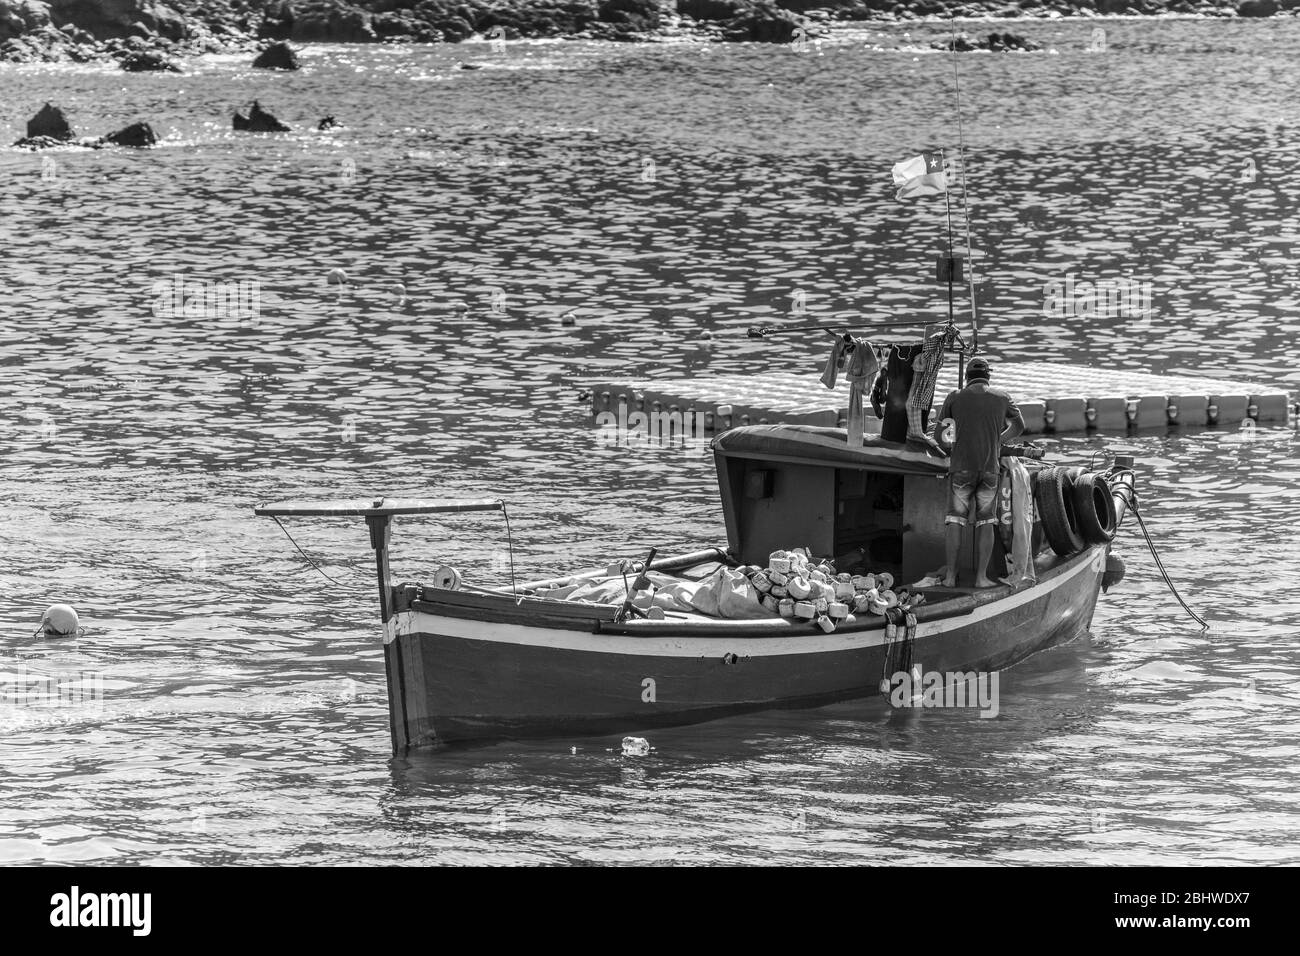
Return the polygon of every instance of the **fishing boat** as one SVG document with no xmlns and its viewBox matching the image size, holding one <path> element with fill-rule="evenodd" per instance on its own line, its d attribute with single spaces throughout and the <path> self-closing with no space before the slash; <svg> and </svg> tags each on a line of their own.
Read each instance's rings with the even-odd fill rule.
<svg viewBox="0 0 1300 956">
<path fill-rule="evenodd" d="M 898 609 L 875 607 L 840 618 L 828 633 L 817 621 L 773 614 L 754 619 L 724 619 L 695 610 L 667 609 L 652 617 L 631 602 L 597 603 L 548 595 L 581 583 L 622 578 L 629 598 L 646 579 L 696 581 L 728 572 L 752 575 L 776 553 L 798 546 L 811 556 L 856 554 L 881 580 L 914 581 L 942 563 L 947 460 L 929 449 L 875 439 L 855 448 L 842 430 L 778 424 L 732 428 L 712 440 L 727 542 L 706 550 L 569 574 L 560 579 L 476 587 L 448 568 L 432 583 L 392 581 L 387 548 L 398 517 L 506 509 L 503 500 L 375 499 L 263 504 L 254 513 L 274 518 L 355 517 L 365 519 L 376 558 L 393 750 L 499 739 L 630 733 L 773 708 L 805 708 L 878 695 L 893 674 L 920 669 L 959 676 L 999 670 L 1087 633 L 1100 590 L 1120 575 L 1109 544 L 1135 493 L 1133 460 L 1120 456 L 1101 473 L 1027 461 L 1034 488 L 1033 579 L 975 589 L 977 551 L 967 529 L 955 586 L 913 589 L 926 597 L 900 621 Z M 1000 541 L 993 550 L 993 575 L 1006 565 L 1006 553 Z"/>
<path fill-rule="evenodd" d="M 1099 592 L 1122 577 L 1122 562 L 1110 554 L 1112 537 L 1129 510 L 1136 514 L 1134 461 L 1120 456 L 1098 472 L 1047 464 L 1004 447 L 1021 497 L 1010 546 L 1000 533 L 984 568 L 971 529 L 965 529 L 956 568 L 946 565 L 947 455 L 924 435 L 939 367 L 948 353 L 958 353 L 958 388 L 965 362 L 980 351 L 973 275 L 969 347 L 958 330 L 953 298 L 970 258 L 969 218 L 965 258 L 954 255 L 944 156 L 940 149 L 894 167 L 900 197 L 943 193 L 948 247 L 937 263 L 937 280 L 948 289 L 948 322 L 889 320 L 862 326 L 750 328 L 752 338 L 825 331 L 835 339 L 837 370 L 876 351 L 867 338 L 922 326 L 921 344 L 892 349 L 872 392 L 880 437 L 865 437 L 864 371 L 845 371 L 854 383 L 847 429 L 776 423 L 727 428 L 712 439 L 726 543 L 692 553 L 624 562 L 539 581 L 473 584 L 456 569 L 440 569 L 432 582 L 393 583 L 388 545 L 397 518 L 454 512 L 507 511 L 503 500 L 375 499 L 261 504 L 255 514 L 274 518 L 357 517 L 365 519 L 376 558 L 393 750 L 511 738 L 630 733 L 773 708 L 808 708 L 880 694 L 902 685 L 898 675 L 940 674 L 955 682 L 1000 670 L 1088 632 Z M 993 587 L 974 587 L 982 579 L 1003 579 Z M 935 580 L 942 565 L 956 580 Z"/>
</svg>

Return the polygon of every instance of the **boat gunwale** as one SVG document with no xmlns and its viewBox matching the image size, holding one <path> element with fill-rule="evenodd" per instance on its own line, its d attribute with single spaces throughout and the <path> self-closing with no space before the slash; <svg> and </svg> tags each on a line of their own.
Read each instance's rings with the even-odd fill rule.
<svg viewBox="0 0 1300 956">
<path fill-rule="evenodd" d="M 665 636 L 778 638 L 820 631 L 814 623 L 782 618 L 685 620 L 676 616 L 657 620 L 637 618 L 614 621 L 617 606 L 556 601 L 541 609 L 537 605 L 544 599 L 526 598 L 521 602 L 508 593 L 455 591 L 424 586 L 421 595 L 403 602 L 410 610 L 431 615 L 562 630 L 586 629 L 594 634 L 655 637 Z M 1094 545 L 1065 559 L 1056 558 L 1049 566 L 1039 570 L 1036 583 L 1013 590 L 1009 585 L 954 594 L 951 598 L 918 607 L 913 613 L 919 623 L 963 617 L 983 608 L 1035 590 L 1074 569 L 1081 562 L 1094 560 L 1098 551 L 1107 545 Z M 884 616 L 864 615 L 839 625 L 834 633 L 857 633 L 883 629 L 888 624 Z M 455 596 L 451 601 L 438 599 Z"/>
</svg>

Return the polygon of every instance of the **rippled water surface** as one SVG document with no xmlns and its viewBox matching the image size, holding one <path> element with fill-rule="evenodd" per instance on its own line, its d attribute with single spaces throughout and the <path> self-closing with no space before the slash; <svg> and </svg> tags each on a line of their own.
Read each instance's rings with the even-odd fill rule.
<svg viewBox="0 0 1300 956">
<path fill-rule="evenodd" d="M 1132 527 L 1123 533 L 1130 578 L 1100 603 L 1089 642 L 1045 654 L 1004 675 L 999 718 L 946 710 L 893 715 L 877 700 L 653 733 L 651 756 L 621 757 L 615 738 L 512 744 L 391 759 L 371 563 L 363 528 L 344 522 L 294 522 L 294 537 L 337 583 L 322 579 L 250 505 L 266 498 L 384 493 L 498 494 L 510 501 L 517 561 L 528 574 L 723 539 L 707 451 L 602 443 L 578 394 L 592 376 L 807 368 L 821 356 L 815 340 L 749 341 L 746 325 L 790 320 L 797 290 L 815 317 L 940 315 L 947 303 L 930 277 L 943 238 L 942 201 L 893 202 L 888 167 L 921 148 L 956 144 L 952 60 L 924 49 L 940 29 L 842 32 L 819 48 L 554 43 L 307 49 L 300 74 L 254 73 L 238 57 L 192 61 L 184 75 L 126 75 L 95 67 L 0 67 L 0 138 L 10 142 L 44 100 L 62 104 L 79 133 L 97 135 L 143 117 L 165 138 L 155 151 L 0 152 L 0 620 L 0 668 L 9 680 L 101 678 L 100 706 L 23 702 L 0 709 L 0 861 L 179 862 L 1299 862 L 1300 672 L 1300 444 L 1292 427 L 1062 440 L 1057 448 L 1080 461 L 1101 447 L 1138 456 L 1145 511 L 1171 573 L 1213 628 L 1200 635 L 1168 596 Z M 978 296 L 989 355 L 1201 373 L 1300 392 L 1298 23 L 1106 22 L 1106 53 L 1086 53 L 1095 22 L 1025 24 L 1051 53 L 960 57 Z M 482 578 L 500 573 L 505 529 L 493 514 L 399 525 L 394 565 L 413 580 L 451 562 Z M 1154 313 L 1142 319 L 1044 319 L 1043 284 L 1070 274 L 1089 280 L 1132 275 L 1152 282 Z M 258 316 L 178 317 L 159 292 L 174 280 L 257 283 Z M 76 604 L 88 629 L 80 640 L 33 640 L 41 609 L 57 599 Z M 303 132 L 235 136 L 228 114 L 255 99 Z M 352 277 L 346 292 L 325 282 L 334 267 Z M 346 128 L 315 132 L 327 112 Z"/>
</svg>

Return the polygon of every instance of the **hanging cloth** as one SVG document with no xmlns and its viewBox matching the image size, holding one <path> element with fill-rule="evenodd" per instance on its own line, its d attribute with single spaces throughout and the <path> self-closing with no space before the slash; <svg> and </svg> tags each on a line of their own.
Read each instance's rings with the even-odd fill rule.
<svg viewBox="0 0 1300 956">
<path fill-rule="evenodd" d="M 949 330 L 939 332 L 929 337 L 925 343 L 922 352 L 914 359 L 912 381 L 907 400 L 907 426 L 906 439 L 910 442 L 930 443 L 926 431 L 939 372 L 943 364 L 949 336 Z"/>
<path fill-rule="evenodd" d="M 1008 573 L 1005 579 L 1013 588 L 1036 583 L 1036 575 L 1031 548 L 1034 518 L 1034 508 L 1029 471 L 1019 457 L 1008 456 L 1001 458 L 1001 472 L 997 495 L 997 509 L 998 525 L 1005 549 Z"/>
<path fill-rule="evenodd" d="M 845 350 L 849 347 L 849 343 L 844 336 L 836 336 L 831 352 L 824 369 L 820 380 L 828 389 L 832 389 L 836 386 L 840 366 L 844 356 Z"/>
<path fill-rule="evenodd" d="M 905 345 L 895 345 L 890 347 L 883 375 L 881 411 L 882 417 L 881 439 L 888 442 L 901 444 L 906 442 L 908 431 L 907 403 L 914 376 L 913 360 L 923 351 L 923 344 Z"/>
<path fill-rule="evenodd" d="M 850 385 L 846 427 L 848 444 L 855 447 L 862 446 L 864 442 L 866 421 L 864 405 L 870 382 L 874 381 L 879 369 L 874 349 L 869 341 L 862 338 L 850 337 L 852 348 L 846 375 Z"/>
</svg>

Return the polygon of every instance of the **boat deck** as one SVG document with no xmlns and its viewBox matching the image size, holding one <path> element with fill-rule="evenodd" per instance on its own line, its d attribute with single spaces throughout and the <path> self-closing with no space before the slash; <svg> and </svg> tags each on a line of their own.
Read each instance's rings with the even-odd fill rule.
<svg viewBox="0 0 1300 956">
<path fill-rule="evenodd" d="M 1183 374 L 1156 374 L 1139 370 L 1111 369 L 1051 362 L 998 362 L 994 368 L 995 385 L 1012 393 L 1022 410 L 1028 434 L 1108 432 L 1168 426 L 1249 428 L 1262 423 L 1286 423 L 1294 407 L 1290 394 L 1255 384 Z M 688 378 L 604 379 L 590 381 L 593 417 L 608 412 L 620 417 L 638 411 L 662 417 L 647 424 L 655 434 L 713 432 L 745 424 L 784 423 L 842 427 L 847 415 L 848 386 L 842 375 L 836 390 L 825 389 L 816 371 L 749 374 L 699 374 Z M 950 362 L 941 372 L 935 392 L 935 410 L 956 383 L 956 366 Z M 695 416 L 685 427 L 673 414 Z M 868 414 L 868 428 L 875 420 Z"/>
</svg>

